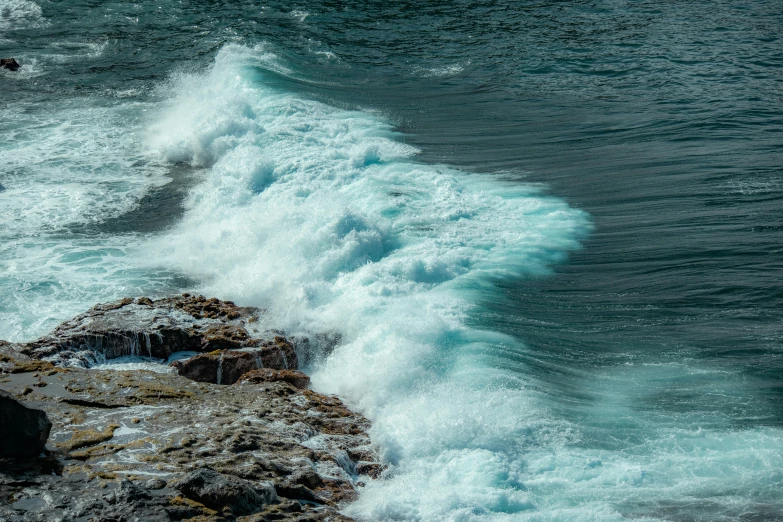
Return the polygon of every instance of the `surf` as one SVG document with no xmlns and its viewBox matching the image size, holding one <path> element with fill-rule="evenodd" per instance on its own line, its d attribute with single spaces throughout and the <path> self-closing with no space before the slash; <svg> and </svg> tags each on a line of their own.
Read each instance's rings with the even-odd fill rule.
<svg viewBox="0 0 783 522">
<path fill-rule="evenodd" d="M 267 309 L 263 321 L 292 335 L 312 339 L 309 370 L 317 391 L 337 394 L 373 420 L 373 436 L 389 465 L 385 479 L 370 485 L 348 512 L 373 519 L 432 520 L 446 517 L 523 512 L 533 507 L 520 479 L 526 445 L 541 437 L 539 430 L 555 432 L 554 438 L 568 439 L 573 429 L 543 412 L 524 377 L 503 368 L 496 351 L 522 348 L 516 339 L 469 325 L 472 312 L 495 293 L 500 280 L 545 276 L 590 230 L 589 218 L 560 199 L 545 194 L 539 186 L 514 184 L 495 177 L 415 161 L 417 152 L 389 123 L 368 111 L 340 109 L 274 88 L 268 78 L 286 68 L 264 47 L 224 46 L 207 73 L 179 75 L 170 82 L 171 101 L 148 131 L 147 145 L 167 161 L 185 163 L 203 169 L 202 180 L 189 195 L 183 220 L 148 246 L 146 258 L 201 281 L 198 291 Z M 317 344 L 329 332 L 337 347 Z"/>
</svg>

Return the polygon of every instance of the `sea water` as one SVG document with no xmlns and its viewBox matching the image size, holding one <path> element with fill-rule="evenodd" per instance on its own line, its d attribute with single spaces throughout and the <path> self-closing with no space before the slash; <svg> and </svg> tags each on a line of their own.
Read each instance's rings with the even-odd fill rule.
<svg viewBox="0 0 783 522">
<path fill-rule="evenodd" d="M 337 6 L 317 2 L 213 4 L 203 2 L 139 4 L 0 0 L 0 52 L 24 64 L 19 72 L 0 71 L 4 104 L 0 128 L 0 339 L 30 340 L 98 302 L 129 296 L 197 292 L 267 309 L 264 325 L 311 339 L 306 368 L 317 391 L 336 394 L 374 422 L 370 433 L 388 466 L 383 478 L 368 483 L 345 512 L 361 520 L 772 520 L 783 517 L 783 435 L 779 403 L 781 360 L 781 160 L 780 13 L 773 2 L 568 2 L 409 5 L 368 2 Z"/>
</svg>

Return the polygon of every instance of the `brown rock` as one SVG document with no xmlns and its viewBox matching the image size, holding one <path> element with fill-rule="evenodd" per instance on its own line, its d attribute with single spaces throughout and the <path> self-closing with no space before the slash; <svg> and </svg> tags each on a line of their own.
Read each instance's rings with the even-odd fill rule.
<svg viewBox="0 0 783 522">
<path fill-rule="evenodd" d="M 292 365 L 296 368 L 297 360 L 293 346 L 283 338 L 278 337 L 272 342 L 254 349 L 231 350 L 217 351 L 197 355 L 189 359 L 176 361 L 170 364 L 179 374 L 195 381 L 222 384 L 234 384 L 242 376 L 247 373 L 261 368 L 280 369 L 285 369 Z"/>
<path fill-rule="evenodd" d="M 310 383 L 310 378 L 305 374 L 296 370 L 277 370 L 266 368 L 254 370 L 244 374 L 238 379 L 237 384 L 258 384 L 267 382 L 280 381 L 287 382 L 297 388 L 302 389 L 308 388 Z"/>
<path fill-rule="evenodd" d="M 180 360 L 172 362 L 170 366 L 177 370 L 178 374 L 194 381 L 212 383 L 216 383 L 218 370 L 221 361 L 218 356 L 211 354 L 201 354 L 185 360 Z"/>
<path fill-rule="evenodd" d="M 147 520 L 151 522 L 188 519 L 261 521 L 266 520 L 328 522 L 349 521 L 338 510 L 356 497 L 357 485 L 383 470 L 367 433 L 369 421 L 345 407 L 339 399 L 307 390 L 308 377 L 295 369 L 298 361 L 293 344 L 273 331 L 264 332 L 252 323 L 260 312 L 201 296 L 184 295 L 165 299 L 125 299 L 97 307 L 63 324 L 50 335 L 25 345 L 0 342 L 0 379 L 7 390 L 19 398 L 23 393 L 43 407 L 56 428 L 51 436 L 50 457 L 5 460 L 0 475 L 0 520 L 28 520 L 29 506 L 34 506 L 36 520 Z M 251 384 L 241 389 L 190 380 L 175 373 L 86 369 L 93 357 L 110 357 L 132 353 L 157 356 L 186 348 L 200 354 L 180 366 L 200 367 L 203 380 L 227 383 L 239 380 Z M 39 499 L 50 494 L 56 502 L 44 505 Z M 11 424 L 0 417 L 0 432 Z M 297 345 L 304 355 L 308 347 Z"/>
<path fill-rule="evenodd" d="M 248 347 L 271 347 L 289 344 L 285 339 L 278 341 L 271 332 L 261 337 L 252 336 L 244 326 L 255 320 L 260 311 L 256 309 L 236 306 L 233 302 L 187 294 L 155 300 L 145 297 L 134 299 L 129 298 L 96 306 L 71 320 L 63 323 L 50 334 L 20 347 L 23 353 L 36 359 L 44 359 L 60 366 L 89 366 L 97 361 L 131 355 L 138 355 L 166 359 L 173 353 L 181 351 L 207 352 Z M 288 361 L 292 368 L 296 362 Z"/>
<path fill-rule="evenodd" d="M 39 520 L 179 520 L 200 517 L 234 520 L 242 512 L 251 512 L 249 520 L 314 521 L 346 521 L 337 511 L 356 496 L 356 482 L 375 474 L 377 456 L 367 435 L 368 420 L 346 408 L 339 399 L 296 388 L 285 381 L 264 382 L 239 388 L 194 382 L 176 374 L 141 371 L 103 371 L 75 368 L 51 374 L 5 373 L 3 386 L 17 397 L 31 382 L 41 379 L 49 385 L 32 393 L 56 427 L 49 442 L 56 449 L 50 464 L 39 458 L 22 460 L 48 469 L 11 471 L 7 465 L 0 472 L 0 520 L 28 520 L 21 507 L 46 495 L 54 495 L 58 502 L 42 507 L 35 513 Z M 174 486 L 195 468 L 210 468 L 225 478 L 228 486 L 217 485 L 215 500 L 210 500 L 211 486 L 189 481 L 193 489 L 177 490 Z M 234 479 L 248 481 L 256 491 L 262 484 L 273 484 L 281 503 L 256 503 L 255 495 Z M 316 451 L 307 443 L 315 437 L 319 443 Z M 151 475 L 160 479 L 149 485 Z"/>
</svg>

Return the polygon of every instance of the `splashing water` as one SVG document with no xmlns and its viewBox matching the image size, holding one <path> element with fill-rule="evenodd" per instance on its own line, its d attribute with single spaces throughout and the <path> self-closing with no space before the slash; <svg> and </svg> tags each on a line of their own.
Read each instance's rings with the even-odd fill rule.
<svg viewBox="0 0 783 522">
<path fill-rule="evenodd" d="M 416 153 L 388 124 L 368 112 L 344 111 L 269 87 L 267 74 L 285 69 L 264 49 L 228 45 L 219 52 L 211 69 L 203 74 L 178 76 L 171 84 L 171 102 L 163 117 L 149 129 L 148 145 L 166 159 L 206 168 L 203 182 L 190 194 L 184 219 L 171 232 L 150 244 L 149 260 L 176 268 L 204 282 L 200 291 L 267 308 L 266 325 L 305 335 L 339 331 L 342 341 L 330 356 L 310 369 L 316 390 L 338 394 L 373 420 L 372 435 L 390 466 L 385 480 L 370 483 L 347 512 L 368 520 L 620 520 L 625 513 L 665 520 L 665 509 L 693 509 L 694 498 L 707 498 L 719 511 L 733 502 L 725 477 L 741 476 L 764 492 L 774 482 L 769 475 L 781 459 L 772 447 L 779 434 L 771 429 L 746 433 L 675 426 L 658 417 L 634 420 L 649 436 L 640 444 L 605 449 L 586 442 L 590 425 L 578 426 L 553 413 L 545 385 L 508 362 L 526 349 L 514 339 L 473 325 L 470 317 L 498 292 L 499 281 L 544 275 L 590 230 L 586 216 L 538 189 L 413 160 Z M 621 425 L 629 404 L 610 400 L 597 418 Z M 638 381 L 653 386 L 660 374 L 653 372 Z M 716 447 L 722 448 L 718 458 L 702 460 Z M 762 461 L 746 458 L 757 451 Z M 615 395 L 630 399 L 628 389 Z"/>
<path fill-rule="evenodd" d="M 199 292 L 269 309 L 261 326 L 340 341 L 329 357 L 314 358 L 309 370 L 316 390 L 338 394 L 373 420 L 372 436 L 389 465 L 386 477 L 365 487 L 347 513 L 366 520 L 622 520 L 625 516 L 665 521 L 693 511 L 720 521 L 725 513 L 772 512 L 781 477 L 780 430 L 769 428 L 738 429 L 704 412 L 639 412 L 638 404 L 674 383 L 692 382 L 694 369 L 684 364 L 606 368 L 592 376 L 596 401 L 572 407 L 580 413 L 566 418 L 541 373 L 529 372 L 521 361 L 525 346 L 475 319 L 500 294 L 499 283 L 546 275 L 590 231 L 588 216 L 538 188 L 416 160 L 417 150 L 372 111 L 342 110 L 272 87 L 272 76 L 293 74 L 276 56 L 262 47 L 226 45 L 206 72 L 177 75 L 158 90 L 166 102 L 139 106 L 130 101 L 104 108 L 90 100 L 70 114 L 66 108 L 44 112 L 59 115 L 34 126 L 9 119 L 1 123 L 21 137 L 0 145 L 6 164 L 0 217 L 7 226 L 0 232 L 0 290 L 14 297 L 0 304 L 2 338 L 26 339 L 101 300 L 179 288 L 171 280 L 200 281 Z M 118 218 L 135 208 L 139 200 L 168 181 L 171 167 L 189 164 L 200 180 L 188 197 L 183 219 L 161 234 L 70 236 L 64 231 Z M 714 378 L 718 370 L 699 369 L 711 376 L 709 393 L 728 398 L 751 384 Z"/>
</svg>

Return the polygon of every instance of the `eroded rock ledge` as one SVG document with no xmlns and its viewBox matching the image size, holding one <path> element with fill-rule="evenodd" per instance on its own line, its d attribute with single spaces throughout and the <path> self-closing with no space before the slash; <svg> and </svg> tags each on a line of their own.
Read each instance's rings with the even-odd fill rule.
<svg viewBox="0 0 783 522">
<path fill-rule="evenodd" d="M 339 513 L 340 507 L 357 496 L 357 489 L 380 473 L 381 465 L 366 433 L 369 421 L 346 408 L 337 398 L 309 391 L 307 376 L 296 370 L 297 356 L 292 344 L 278 332 L 258 332 L 252 326 L 260 311 L 201 296 L 186 295 L 158 300 L 128 299 L 97 307 L 59 326 L 53 333 L 29 344 L 15 345 L 0 341 L 0 387 L 29 407 L 44 410 L 53 426 L 43 455 L 0 460 L 0 519 L 12 521 L 45 520 L 114 520 L 118 521 L 219 520 L 265 521 L 270 520 L 350 520 Z M 89 369 L 94 362 L 135 353 L 165 359 L 180 351 L 198 352 L 195 358 L 172 363 L 178 373 Z"/>
</svg>

